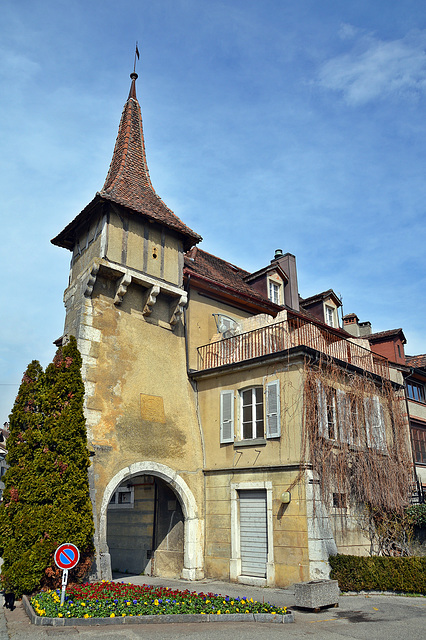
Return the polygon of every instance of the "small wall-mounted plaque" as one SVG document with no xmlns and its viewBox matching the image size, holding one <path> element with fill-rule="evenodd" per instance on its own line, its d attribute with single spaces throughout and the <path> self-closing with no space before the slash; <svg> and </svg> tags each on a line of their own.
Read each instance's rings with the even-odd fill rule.
<svg viewBox="0 0 426 640">
<path fill-rule="evenodd" d="M 163 399 L 161 396 L 153 396 L 144 394 L 140 394 L 141 402 L 141 413 L 142 419 L 153 422 L 161 423 L 165 423 L 165 419 Z"/>
</svg>

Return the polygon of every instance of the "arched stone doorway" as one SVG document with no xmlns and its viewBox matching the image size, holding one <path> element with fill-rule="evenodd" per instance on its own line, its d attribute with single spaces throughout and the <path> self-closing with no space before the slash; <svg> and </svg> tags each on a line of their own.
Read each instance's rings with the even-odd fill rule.
<svg viewBox="0 0 426 640">
<path fill-rule="evenodd" d="M 111 569 L 127 570 L 136 573 L 145 573 L 170 577 L 177 575 L 190 580 L 203 578 L 203 521 L 198 518 L 198 511 L 193 494 L 186 483 L 176 472 L 162 464 L 147 461 L 133 464 L 123 469 L 112 478 L 105 489 L 101 507 L 100 522 L 100 552 L 105 575 L 101 577 L 111 578 Z"/>
</svg>

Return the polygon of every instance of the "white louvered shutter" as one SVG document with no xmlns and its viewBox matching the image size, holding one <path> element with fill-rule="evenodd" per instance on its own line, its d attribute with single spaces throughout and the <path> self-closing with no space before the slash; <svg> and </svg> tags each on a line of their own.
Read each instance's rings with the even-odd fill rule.
<svg viewBox="0 0 426 640">
<path fill-rule="evenodd" d="M 365 426 L 367 447 L 372 447 L 374 442 L 373 437 L 373 431 L 372 427 L 373 421 L 373 415 L 374 409 L 373 405 L 372 398 L 365 398 L 364 401 Z"/>
<path fill-rule="evenodd" d="M 378 396 L 373 397 L 373 421 L 372 428 L 373 442 L 373 446 L 379 450 L 384 451 L 386 450 L 386 436 L 384 414 L 383 408 Z"/>
<path fill-rule="evenodd" d="M 350 420 L 350 412 L 349 399 L 344 391 L 340 389 L 336 389 L 337 403 L 338 429 L 338 439 L 342 442 L 351 443 Z"/>
<path fill-rule="evenodd" d="M 275 380 L 266 384 L 266 437 L 269 438 L 280 437 L 280 394 L 279 381 Z"/>
<path fill-rule="evenodd" d="M 221 391 L 220 396 L 220 442 L 225 443 L 234 442 L 234 390 L 229 391 Z"/>
<path fill-rule="evenodd" d="M 326 393 L 324 388 L 320 380 L 317 380 L 317 392 L 318 414 L 318 419 L 319 435 L 323 437 L 328 437 L 327 420 L 327 402 Z"/>
</svg>

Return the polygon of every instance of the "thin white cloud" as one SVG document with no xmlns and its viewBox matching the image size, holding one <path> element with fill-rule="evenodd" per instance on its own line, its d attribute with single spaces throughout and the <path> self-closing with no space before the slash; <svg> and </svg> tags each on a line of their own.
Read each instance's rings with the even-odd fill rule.
<svg viewBox="0 0 426 640">
<path fill-rule="evenodd" d="M 349 105 L 361 105 L 374 100 L 405 96 L 410 98 L 426 91 L 426 30 L 417 30 L 409 33 L 401 39 L 387 41 L 379 39 L 371 35 L 364 35 L 357 39 L 355 30 L 351 29 L 349 25 L 342 25 L 340 32 L 342 39 L 352 39 L 353 45 L 352 50 L 329 60 L 320 68 L 318 75 L 318 84 L 324 88 L 341 93 Z"/>
</svg>

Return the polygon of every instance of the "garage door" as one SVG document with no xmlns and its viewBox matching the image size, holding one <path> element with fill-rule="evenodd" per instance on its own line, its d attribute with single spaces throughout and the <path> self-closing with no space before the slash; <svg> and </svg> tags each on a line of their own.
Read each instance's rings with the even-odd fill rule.
<svg viewBox="0 0 426 640">
<path fill-rule="evenodd" d="M 266 574 L 267 556 L 268 552 L 267 525 L 266 490 L 239 490 L 240 519 L 241 575 L 265 578 Z"/>
</svg>

